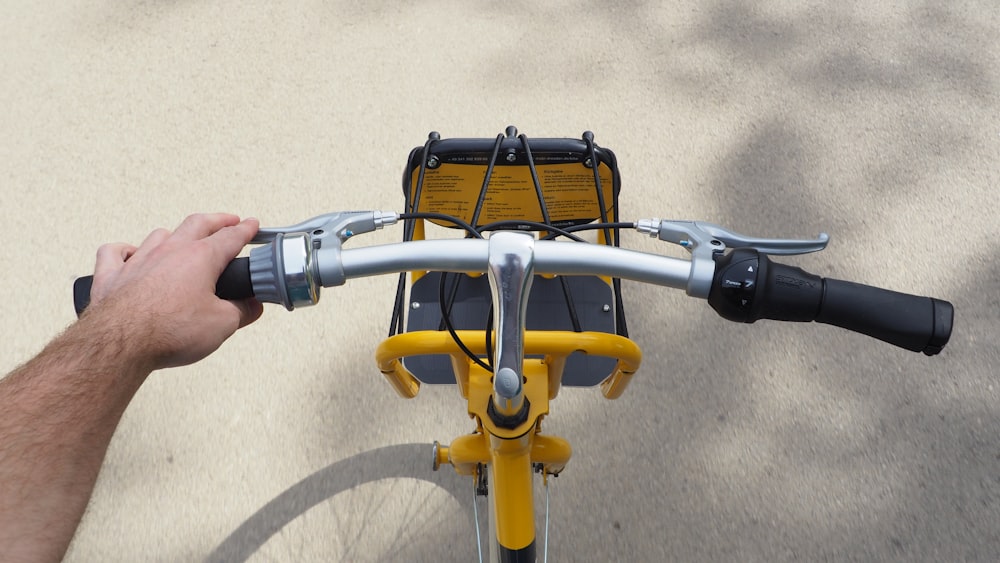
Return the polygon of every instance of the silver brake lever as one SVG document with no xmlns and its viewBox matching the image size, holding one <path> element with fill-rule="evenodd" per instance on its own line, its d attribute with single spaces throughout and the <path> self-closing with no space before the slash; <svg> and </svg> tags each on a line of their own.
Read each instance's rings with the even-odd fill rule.
<svg viewBox="0 0 1000 563">
<path fill-rule="evenodd" d="M 809 253 L 824 250 L 830 239 L 826 233 L 820 233 L 816 239 L 777 239 L 755 238 L 730 231 L 716 224 L 698 221 L 662 221 L 655 218 L 651 220 L 641 220 L 637 222 L 637 230 L 664 241 L 671 242 L 692 250 L 706 244 L 710 246 L 714 253 L 724 251 L 726 247 L 735 248 L 753 248 L 765 254 L 792 255 Z"/>
<path fill-rule="evenodd" d="M 804 254 L 823 250 L 829 242 L 829 236 L 825 233 L 820 233 L 816 239 L 776 239 L 754 238 L 730 231 L 716 224 L 697 221 L 670 221 L 655 218 L 640 220 L 636 223 L 636 230 L 645 233 L 654 238 L 680 245 L 692 253 L 692 271 L 687 290 L 688 295 L 707 298 L 713 281 L 715 265 L 714 256 L 725 251 L 727 247 L 736 248 L 752 248 L 766 254 L 785 255 Z"/>
<path fill-rule="evenodd" d="M 350 211 L 346 212 L 334 212 L 318 216 L 298 224 L 286 227 L 268 228 L 261 228 L 250 244 L 263 244 L 271 242 L 276 239 L 279 234 L 284 235 L 302 233 L 309 234 L 315 249 L 320 249 L 327 238 L 334 236 L 342 243 L 354 235 L 370 232 L 398 222 L 399 215 L 394 212 L 370 211 Z"/>
</svg>

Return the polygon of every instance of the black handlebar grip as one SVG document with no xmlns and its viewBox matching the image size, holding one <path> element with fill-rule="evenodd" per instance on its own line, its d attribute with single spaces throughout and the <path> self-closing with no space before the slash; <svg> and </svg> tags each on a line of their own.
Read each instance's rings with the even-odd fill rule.
<svg viewBox="0 0 1000 563">
<path fill-rule="evenodd" d="M 73 286 L 74 294 L 74 305 L 77 316 L 81 316 L 84 310 L 89 306 L 93 279 L 93 275 L 88 275 L 76 279 Z"/>
<path fill-rule="evenodd" d="M 912 351 L 933 355 L 939 353 L 950 339 L 954 312 L 953 307 L 949 302 L 927 297 L 922 297 L 835 279 L 826 279 L 822 306 L 815 320 L 821 323 L 833 325 L 864 334 Z"/>
<path fill-rule="evenodd" d="M 229 300 L 239 300 L 253 297 L 254 295 L 250 272 L 250 261 L 248 257 L 241 257 L 233 260 L 226 266 L 217 282 L 215 294 L 222 299 Z"/>
<path fill-rule="evenodd" d="M 947 343 L 951 334 L 954 312 L 949 302 L 833 279 L 825 279 L 798 268 L 773 262 L 764 254 L 752 249 L 737 249 L 727 255 L 716 257 L 717 268 L 709 298 L 710 305 L 723 317 L 738 322 L 751 323 L 760 319 L 807 322 L 815 321 L 840 327 L 870 336 L 905 349 L 930 355 L 938 354 Z"/>
<path fill-rule="evenodd" d="M 246 299 L 254 296 L 250 273 L 249 258 L 241 257 L 231 261 L 223 271 L 217 283 L 215 292 L 218 297 L 228 300 Z M 74 304 L 77 316 L 80 316 L 89 304 L 93 280 L 93 276 L 83 276 L 74 281 Z"/>
</svg>

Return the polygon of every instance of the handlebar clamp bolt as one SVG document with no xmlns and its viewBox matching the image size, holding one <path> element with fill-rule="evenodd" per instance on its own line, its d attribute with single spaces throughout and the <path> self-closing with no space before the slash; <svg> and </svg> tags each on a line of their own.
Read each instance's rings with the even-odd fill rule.
<svg viewBox="0 0 1000 563">
<path fill-rule="evenodd" d="M 496 390 L 502 397 L 506 398 L 515 397 L 521 386 L 521 379 L 515 371 L 508 367 L 502 367 L 495 375 L 495 386 Z"/>
</svg>

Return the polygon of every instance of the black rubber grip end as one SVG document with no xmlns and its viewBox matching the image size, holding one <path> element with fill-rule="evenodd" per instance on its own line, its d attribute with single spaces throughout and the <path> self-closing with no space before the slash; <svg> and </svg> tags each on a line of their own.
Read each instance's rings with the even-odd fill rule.
<svg viewBox="0 0 1000 563">
<path fill-rule="evenodd" d="M 954 315 L 954 306 L 949 302 L 932 298 L 932 302 L 934 319 L 934 327 L 932 335 L 926 347 L 922 352 L 926 355 L 931 356 L 938 354 L 949 341 L 952 331 Z"/>
<path fill-rule="evenodd" d="M 79 317 L 90 303 L 91 290 L 93 282 L 93 276 L 83 276 L 75 280 L 73 289 L 74 295 L 74 305 L 76 314 Z"/>
<path fill-rule="evenodd" d="M 950 338 L 953 310 L 950 303 L 932 298 L 906 294 L 865 285 L 828 278 L 824 281 L 825 289 L 823 303 L 816 321 L 837 326 L 868 335 L 911 351 L 933 355 L 939 353 Z"/>
<path fill-rule="evenodd" d="M 222 273 L 216 285 L 216 295 L 222 299 L 231 300 L 237 300 L 246 299 L 254 296 L 250 273 L 250 269 L 249 258 L 245 257 L 235 259 L 228 264 Z"/>
</svg>

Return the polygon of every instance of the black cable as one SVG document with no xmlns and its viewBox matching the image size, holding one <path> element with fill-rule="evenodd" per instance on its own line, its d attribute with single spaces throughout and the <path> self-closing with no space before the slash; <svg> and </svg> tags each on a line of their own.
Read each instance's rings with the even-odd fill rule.
<svg viewBox="0 0 1000 563">
<path fill-rule="evenodd" d="M 458 287 L 457 281 L 453 286 L 451 298 L 446 300 L 445 289 L 446 272 L 441 272 L 439 287 L 439 304 L 442 318 L 441 323 L 444 329 L 448 331 L 459 348 L 473 361 L 488 371 L 492 371 L 491 367 L 480 360 L 461 340 L 454 328 L 450 318 L 451 313 L 450 309 L 453 304 Z M 450 222 L 462 228 L 476 238 L 483 238 L 481 233 L 464 221 L 456 217 L 441 213 L 425 212 L 407 213 L 400 214 L 400 219 L 435 219 Z"/>
<path fill-rule="evenodd" d="M 599 166 L 600 162 L 597 157 L 595 144 L 593 140 L 593 133 L 588 131 L 583 134 L 583 138 L 587 145 L 595 182 L 595 187 L 600 213 L 600 219 L 603 224 L 608 222 L 606 205 L 603 197 L 602 184 L 599 171 Z M 616 240 L 612 240 L 609 228 L 603 228 L 606 243 L 617 246 Z"/>
<path fill-rule="evenodd" d="M 616 331 L 618 335 L 628 338 L 628 329 L 624 309 L 620 278 L 614 277 L 612 279 L 615 298 L 616 310 Z M 613 211 L 613 220 L 617 223 L 620 219 L 620 211 L 618 203 L 618 194 L 614 193 L 615 201 Z M 614 227 L 614 231 L 615 237 L 614 244 L 615 248 L 620 246 L 620 232 L 618 227 Z M 627 223 L 628 226 L 622 228 L 636 229 L 635 223 Z"/>
<path fill-rule="evenodd" d="M 485 333 L 485 338 L 487 363 L 490 365 L 490 371 L 493 372 L 493 358 L 494 352 L 492 340 L 493 324 L 494 310 L 491 302 L 487 318 L 487 325 Z"/>
<path fill-rule="evenodd" d="M 460 283 L 460 279 L 456 279 L 451 285 L 451 294 L 448 300 L 443 300 L 439 299 L 439 306 L 441 314 L 439 325 L 437 330 L 442 331 L 446 330 L 450 320 L 451 311 L 458 291 L 458 287 Z M 438 280 L 438 292 L 443 295 L 446 285 L 446 272 L 439 272 Z"/>
<path fill-rule="evenodd" d="M 444 329 L 448 331 L 459 348 L 473 361 L 488 371 L 492 372 L 492 368 L 481 360 L 461 341 L 450 319 L 451 313 L 450 309 L 453 304 L 458 287 L 458 283 L 453 285 L 451 298 L 446 300 L 445 287 L 446 272 L 441 272 L 439 287 L 439 304 L 442 318 L 441 323 Z M 425 212 L 407 213 L 400 214 L 400 219 L 435 219 L 452 223 L 467 231 L 473 237 L 483 239 L 482 234 L 466 222 L 456 217 L 441 213 Z"/>
<path fill-rule="evenodd" d="M 438 283 L 438 304 L 441 308 L 441 322 L 439 330 L 447 330 L 451 337 L 462 351 L 474 361 L 488 371 L 492 371 L 491 367 L 483 363 L 462 341 L 451 322 L 451 309 L 455 302 L 455 298 L 458 294 L 458 278 L 451 289 L 451 295 L 445 298 L 445 272 L 441 272 L 441 277 Z M 442 213 L 420 212 L 422 213 L 404 213 L 398 216 L 402 219 L 435 219 L 452 223 L 464 229 L 475 238 L 483 238 L 483 235 L 468 223 L 456 217 Z"/>
<path fill-rule="evenodd" d="M 391 337 L 397 334 L 404 332 L 402 310 L 405 297 L 405 273 L 400 273 L 397 283 L 396 297 L 388 336 Z"/>
<path fill-rule="evenodd" d="M 452 325 L 450 318 L 450 312 L 446 310 L 445 287 L 445 283 L 439 284 L 439 304 L 441 308 L 441 312 L 445 327 L 455 342 L 464 353 L 475 363 L 489 372 L 493 371 L 492 367 L 484 362 L 463 343 Z M 442 281 L 447 274 L 445 272 L 441 272 Z"/>
<path fill-rule="evenodd" d="M 425 212 L 417 213 L 404 213 L 399 215 L 399 218 L 404 220 L 411 219 L 434 219 L 449 222 L 465 230 L 474 237 L 482 239 L 483 237 L 480 232 L 471 225 L 463 220 L 453 216 L 441 213 Z"/>
<path fill-rule="evenodd" d="M 492 153 L 478 198 L 471 222 L 472 226 L 477 224 L 482 210 L 489 184 L 493 174 L 494 166 L 504 137 L 503 133 L 497 136 Z"/>
<path fill-rule="evenodd" d="M 506 220 L 492 223 L 483 226 L 478 229 L 481 232 L 486 231 L 499 230 L 512 227 L 532 227 L 536 229 L 552 232 L 560 236 L 564 236 L 578 242 L 588 242 L 572 234 L 569 230 L 555 227 L 543 223 L 531 221 L 519 220 Z"/>
<path fill-rule="evenodd" d="M 430 148 L 433 143 L 438 140 L 433 132 L 429 137 L 423 148 L 416 188 L 411 205 L 406 211 L 409 213 L 417 213 L 418 209 L 430 152 Z M 405 224 L 404 229 L 404 241 L 412 240 L 415 225 L 412 221 Z M 406 193 L 409 200 L 409 188 Z"/>
<path fill-rule="evenodd" d="M 545 240 L 550 240 L 560 236 L 567 236 L 562 233 L 570 233 L 589 230 L 601 230 L 610 228 L 615 229 L 621 228 L 634 229 L 637 225 L 633 222 L 610 222 L 608 223 L 593 223 L 571 226 L 560 229 L 561 232 L 554 232 L 542 238 Z"/>
<path fill-rule="evenodd" d="M 548 211 L 546 202 L 545 202 L 533 157 L 529 145 L 527 137 L 521 133 L 518 137 L 522 144 L 528 164 L 529 171 L 531 175 L 540 207 L 544 224 L 551 225 L 551 221 Z"/>
<path fill-rule="evenodd" d="M 617 316 L 616 330 L 617 334 L 624 337 L 628 338 L 628 331 L 627 324 L 624 312 L 623 301 L 621 289 L 621 279 L 616 277 L 617 278 L 612 278 L 613 286 L 616 302 L 616 318 Z"/>
<path fill-rule="evenodd" d="M 405 209 L 412 214 L 417 213 L 429 156 L 431 145 L 441 137 L 435 132 L 431 132 L 423 147 L 416 189 L 412 201 L 410 197 L 410 178 L 412 174 L 408 167 L 404 174 L 403 181 L 405 182 L 404 191 Z M 389 337 L 405 331 L 403 311 L 405 296 L 405 272 L 400 272 L 397 284 L 397 292 L 390 324 Z M 403 238 L 404 242 L 412 240 L 415 224 L 412 220 L 404 223 L 404 229 Z"/>
<path fill-rule="evenodd" d="M 575 305 L 566 276 L 559 276 L 564 296 L 570 317 L 571 322 L 574 332 L 582 332 L 581 324 L 576 310 Z"/>
<path fill-rule="evenodd" d="M 616 307 L 616 332 L 621 336 L 628 337 L 627 321 L 624 315 L 621 288 L 621 282 L 620 278 L 612 278 L 612 284 Z M 590 224 L 578 225 L 565 228 L 564 231 L 571 232 L 609 228 L 615 229 L 616 238 L 615 242 L 617 243 L 617 230 L 621 228 L 634 229 L 637 225 L 632 222 L 614 222 L 603 224 Z M 551 240 L 561 235 L 561 233 L 552 233 L 543 238 L 543 240 Z"/>
</svg>

